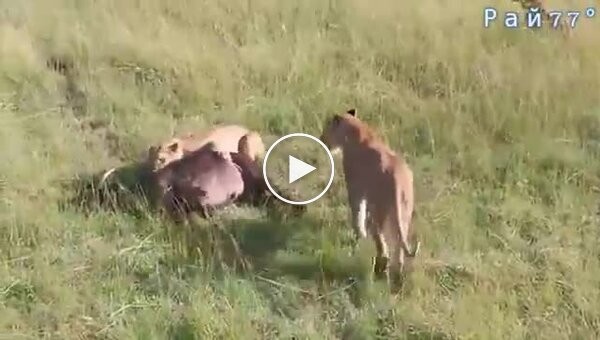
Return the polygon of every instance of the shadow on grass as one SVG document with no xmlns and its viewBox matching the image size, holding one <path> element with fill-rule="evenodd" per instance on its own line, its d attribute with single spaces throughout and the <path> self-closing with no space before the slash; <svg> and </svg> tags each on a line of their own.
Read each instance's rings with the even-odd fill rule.
<svg viewBox="0 0 600 340">
<path fill-rule="evenodd" d="M 174 324 L 170 325 L 168 332 L 170 339 L 177 340 L 188 340 L 197 339 L 196 332 L 196 328 L 193 323 L 186 319 L 181 319 L 183 320 L 179 320 Z"/>
<path fill-rule="evenodd" d="M 369 303 L 373 284 L 371 265 L 358 257 L 347 254 L 344 250 L 333 247 L 324 251 L 315 247 L 308 235 L 315 235 L 313 228 L 319 227 L 320 222 L 309 216 L 286 218 L 275 218 L 271 216 L 261 219 L 239 219 L 222 223 L 219 227 L 210 223 L 204 223 L 177 229 L 170 229 L 170 243 L 180 250 L 181 256 L 170 257 L 170 271 L 182 272 L 181 268 L 190 268 L 182 273 L 188 280 L 203 271 L 215 280 L 231 280 L 231 274 L 257 282 L 256 288 L 270 300 L 274 289 L 299 293 L 306 298 L 326 301 L 338 299 L 340 294 L 346 294 L 352 303 L 358 307 Z M 233 245 L 232 238 L 237 244 L 237 249 Z"/>
<path fill-rule="evenodd" d="M 74 208 L 86 214 L 100 210 L 132 214 L 133 216 L 147 215 L 147 211 L 151 208 L 150 199 L 154 195 L 150 169 L 145 162 L 141 162 L 127 164 L 109 171 L 77 175 L 74 179 L 67 181 L 64 187 L 68 193 L 67 197 L 61 204 L 62 208 Z M 265 209 L 269 215 L 278 219 L 288 216 L 300 216 L 306 211 L 306 207 L 286 204 L 275 198 L 271 193 L 267 193 L 264 198 L 250 202 L 240 202 L 240 205 L 252 205 L 260 209 Z"/>
<path fill-rule="evenodd" d="M 268 279 L 276 280 L 288 277 L 303 281 L 311 281 L 316 283 L 321 295 L 329 296 L 333 290 L 337 293 L 344 292 L 355 307 L 360 308 L 371 303 L 376 296 L 381 293 L 390 294 L 396 299 L 402 299 L 410 295 L 410 292 L 414 290 L 414 281 L 410 277 L 415 268 L 414 259 L 408 259 L 403 273 L 391 278 L 391 287 L 384 276 L 377 276 L 374 272 L 374 250 L 369 241 L 365 240 L 366 244 L 361 245 L 362 249 L 351 254 L 348 248 L 339 247 L 320 251 L 316 254 L 281 253 L 269 259 L 269 263 L 264 266 L 270 270 L 266 274 Z M 455 289 L 466 279 L 462 276 L 467 274 L 445 267 L 438 276 L 446 275 L 444 283 L 448 284 L 452 279 L 456 280 Z"/>
<path fill-rule="evenodd" d="M 174 253 L 167 266 L 187 266 L 193 269 L 199 262 L 217 273 L 232 269 L 241 274 L 259 274 L 269 279 L 288 276 L 301 280 L 315 281 L 323 287 L 352 285 L 357 297 L 355 303 L 359 304 L 359 297 L 372 280 L 372 267 L 369 258 L 352 255 L 346 249 L 324 245 L 325 250 L 314 246 L 320 244 L 320 221 L 305 214 L 304 208 L 283 203 L 272 196 L 258 208 L 266 213 L 266 217 L 256 218 L 217 219 L 213 221 L 197 219 L 192 224 L 178 225 L 166 222 L 164 230 L 169 243 L 174 247 Z M 63 207 L 74 208 L 86 214 L 99 211 L 108 211 L 127 214 L 143 220 L 156 213 L 148 202 L 151 192 L 150 172 L 143 164 L 133 163 L 116 169 L 106 180 L 101 182 L 105 172 L 79 176 L 68 183 L 69 196 L 63 203 Z M 223 215 L 228 215 L 226 210 Z"/>
<path fill-rule="evenodd" d="M 275 212 L 271 209 L 266 218 L 248 219 L 238 219 L 223 221 L 210 221 L 196 218 L 193 223 L 168 228 L 167 232 L 169 240 L 179 249 L 179 260 L 175 260 L 176 265 L 197 263 L 201 262 L 208 267 L 218 271 L 232 268 L 242 275 L 263 270 L 271 265 L 274 254 L 278 251 L 286 248 L 288 242 L 300 230 L 300 226 L 308 220 L 304 217 L 298 217 L 290 218 L 280 211 Z"/>
<path fill-rule="evenodd" d="M 190 276 L 196 274 L 200 265 L 217 277 L 226 272 L 233 270 L 242 276 L 259 276 L 275 281 L 287 277 L 315 282 L 325 292 L 337 287 L 349 287 L 346 291 L 357 306 L 365 302 L 366 291 L 373 283 L 372 268 L 369 257 L 351 255 L 346 248 L 321 243 L 320 231 L 321 221 L 305 214 L 303 210 L 272 198 L 258 208 L 267 214 L 258 218 L 218 218 L 213 221 L 198 219 L 191 224 L 176 225 L 166 222 L 163 229 L 167 240 L 174 251 L 162 265 L 176 271 L 188 267 Z M 63 204 L 70 209 L 74 208 L 86 214 L 99 211 L 109 211 L 127 214 L 136 218 L 144 219 L 155 213 L 146 199 L 151 194 L 149 172 L 143 165 L 134 163 L 116 169 L 107 180 L 101 183 L 104 172 L 80 176 L 68 183 L 69 198 Z M 223 215 L 229 215 L 226 210 Z"/>
<path fill-rule="evenodd" d="M 205 220 L 197 217 L 191 224 L 177 225 L 165 219 L 164 230 L 166 237 L 175 249 L 173 264 L 190 265 L 199 261 L 210 262 L 211 267 L 226 265 L 236 267 L 240 264 L 240 251 L 253 264 L 261 265 L 271 252 L 284 246 L 289 233 L 299 228 L 296 224 L 297 218 L 304 214 L 306 208 L 286 204 L 269 195 L 265 199 L 253 205 L 266 213 L 267 218 L 247 219 L 227 219 Z M 98 211 L 126 214 L 138 219 L 153 219 L 161 213 L 151 205 L 149 199 L 152 195 L 151 174 L 145 163 L 133 163 L 115 169 L 108 177 L 106 171 L 90 174 L 79 175 L 65 184 L 66 198 L 60 202 L 61 210 L 75 210 L 87 216 Z M 218 213 L 225 216 L 229 213 L 225 210 Z M 247 206 L 247 204 L 241 203 L 237 206 Z"/>
<path fill-rule="evenodd" d="M 106 171 L 90 174 L 79 175 L 66 183 L 65 188 L 68 193 L 67 197 L 61 204 L 62 209 L 73 208 L 87 215 L 97 211 L 107 211 L 125 213 L 138 217 L 148 216 L 148 199 L 150 192 L 150 172 L 143 163 L 133 163 L 115 169 L 109 176 Z"/>
</svg>

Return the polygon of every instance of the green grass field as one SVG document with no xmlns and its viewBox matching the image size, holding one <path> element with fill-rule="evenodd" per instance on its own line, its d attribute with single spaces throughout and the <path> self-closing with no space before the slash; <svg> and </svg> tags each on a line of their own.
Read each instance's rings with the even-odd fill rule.
<svg viewBox="0 0 600 340">
<path fill-rule="evenodd" d="M 0 328 L 0 339 L 459 339 L 592 339 L 600 337 L 600 235 L 598 211 L 600 184 L 600 21 L 582 19 L 568 42 L 555 32 L 505 29 L 499 24 L 483 30 L 483 7 L 491 5 L 503 10 L 518 9 L 511 1 L 471 1 L 467 7 L 443 0 L 400 1 L 332 0 L 157 1 L 0 0 Z M 337 178 L 331 190 L 301 217 L 267 214 L 261 209 L 238 208 L 222 214 L 220 223 L 233 233 L 254 267 L 244 272 L 232 260 L 226 242 L 205 223 L 194 229 L 178 228 L 134 201 L 138 209 L 109 209 L 92 199 L 86 207 L 77 202 L 76 189 L 92 174 L 141 159 L 150 145 L 178 133 L 196 131 L 217 123 L 240 123 L 261 132 L 268 141 L 287 133 L 302 132 L 318 135 L 326 117 L 355 106 L 361 117 L 379 131 L 394 149 L 404 152 L 415 173 L 417 215 L 413 227 L 422 246 L 401 292 L 395 296 L 369 274 L 373 244 L 365 241 L 354 254 L 342 177 Z M 67 77 L 46 66 L 52 56 L 72 60 L 76 71 Z M 589 1 L 553 1 L 550 7 L 583 9 Z"/>
</svg>

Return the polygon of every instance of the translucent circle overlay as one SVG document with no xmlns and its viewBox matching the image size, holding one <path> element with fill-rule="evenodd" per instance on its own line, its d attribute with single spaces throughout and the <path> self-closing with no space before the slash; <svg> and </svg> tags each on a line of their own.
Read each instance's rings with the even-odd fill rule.
<svg viewBox="0 0 600 340">
<path fill-rule="evenodd" d="M 329 189 L 331 187 L 334 177 L 334 160 L 330 151 L 322 141 L 316 137 L 305 133 L 293 133 L 284 136 L 275 141 L 269 148 L 266 153 L 263 162 L 263 177 L 268 188 L 271 193 L 280 200 L 286 203 L 294 205 L 306 205 L 314 202 L 321 198 Z M 269 181 L 266 171 L 266 166 L 270 155 L 276 146 L 285 140 L 294 137 L 301 137 L 310 139 L 318 143 L 325 151 L 330 161 L 330 178 L 324 190 L 314 197 L 308 200 L 302 201 L 294 201 L 281 196 L 280 194 L 275 191 Z"/>
</svg>

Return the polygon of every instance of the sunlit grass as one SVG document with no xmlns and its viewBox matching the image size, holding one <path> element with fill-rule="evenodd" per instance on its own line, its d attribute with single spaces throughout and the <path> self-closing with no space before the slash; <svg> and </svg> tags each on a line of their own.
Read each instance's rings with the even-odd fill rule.
<svg viewBox="0 0 600 340">
<path fill-rule="evenodd" d="M 598 338 L 600 330 L 600 254 L 597 216 L 600 160 L 600 42 L 598 21 L 581 22 L 568 42 L 555 32 L 482 28 L 484 6 L 497 5 L 500 11 L 519 8 L 508 1 L 474 1 L 468 7 L 442 0 L 368 2 L 363 0 L 243 1 L 7 1 L 0 1 L 0 143 L 3 159 L 0 163 L 0 339 L 29 338 L 191 339 L 222 338 L 256 339 L 391 338 L 441 339 Z M 139 160 L 151 144 L 177 133 L 199 130 L 217 122 L 240 123 L 262 132 L 266 141 L 294 131 L 318 135 L 326 116 L 354 107 L 395 149 L 404 152 L 416 175 L 417 215 L 413 226 L 422 246 L 403 291 L 395 297 L 370 276 L 371 243 L 365 242 L 354 255 L 342 180 L 338 177 L 325 197 L 311 206 L 303 218 L 275 218 L 257 211 L 237 210 L 218 219 L 236 238 L 254 265 L 251 271 L 241 272 L 228 255 L 227 240 L 203 222 L 196 230 L 179 230 L 141 206 L 127 211 L 98 208 L 87 211 L 68 199 L 74 195 L 72 183 L 109 168 Z M 46 67 L 51 56 L 74 62 L 76 72 L 66 77 Z M 555 8 L 569 8 L 566 2 L 554 1 Z"/>
</svg>

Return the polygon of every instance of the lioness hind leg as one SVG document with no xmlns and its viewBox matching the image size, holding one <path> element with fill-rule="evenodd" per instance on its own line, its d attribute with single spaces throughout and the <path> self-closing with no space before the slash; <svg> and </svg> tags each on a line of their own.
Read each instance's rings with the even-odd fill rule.
<svg viewBox="0 0 600 340">
<path fill-rule="evenodd" d="M 389 282 L 389 267 L 388 265 L 390 261 L 389 253 L 389 249 L 383 234 L 374 230 L 373 235 L 377 254 L 375 260 L 374 272 L 377 278 L 382 278 L 384 275 Z"/>
</svg>

